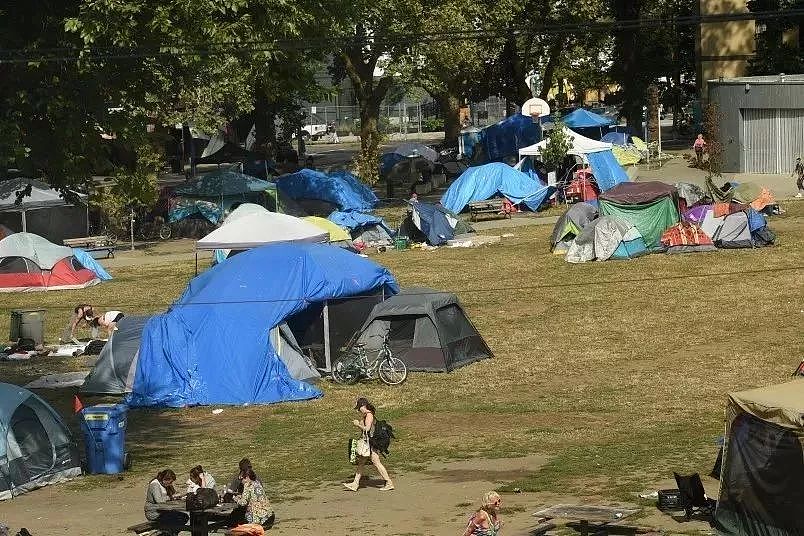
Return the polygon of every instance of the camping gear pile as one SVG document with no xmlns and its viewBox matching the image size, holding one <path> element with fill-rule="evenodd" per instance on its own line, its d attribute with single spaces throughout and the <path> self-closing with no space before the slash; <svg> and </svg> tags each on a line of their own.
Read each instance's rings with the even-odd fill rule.
<svg viewBox="0 0 804 536">
<path fill-rule="evenodd" d="M 767 190 L 756 188 L 749 190 L 758 196 L 750 204 L 714 202 L 712 194 L 692 185 L 672 186 L 658 182 L 622 183 L 602 193 L 597 207 L 590 203 L 579 203 L 570 207 L 555 225 L 551 239 L 553 253 L 565 255 L 568 262 L 577 263 L 594 260 L 627 259 L 654 252 L 680 253 L 713 251 L 717 248 L 752 248 L 774 244 L 775 235 L 768 227 L 765 216 L 753 207 L 755 201 L 764 208 L 773 200 Z M 679 210 L 688 203 L 693 204 L 685 211 Z M 741 192 L 750 191 L 744 187 Z"/>
<path fill-rule="evenodd" d="M 394 233 L 387 223 L 372 212 L 379 200 L 372 190 L 352 174 L 345 171 L 324 172 L 308 169 L 302 169 L 297 172 L 281 176 L 276 179 L 276 184 L 280 205 L 292 203 L 292 208 L 289 212 L 296 216 L 313 216 L 327 218 L 335 224 L 348 230 L 353 243 L 362 247 L 386 246 L 392 243 Z"/>
</svg>

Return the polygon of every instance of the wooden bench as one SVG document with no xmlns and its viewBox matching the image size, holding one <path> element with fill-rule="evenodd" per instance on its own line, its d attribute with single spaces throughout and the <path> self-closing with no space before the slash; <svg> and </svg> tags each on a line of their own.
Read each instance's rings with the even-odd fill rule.
<svg viewBox="0 0 804 536">
<path fill-rule="evenodd" d="M 94 236 L 82 237 L 62 240 L 64 245 L 69 247 L 85 249 L 93 258 L 114 258 L 114 253 L 116 246 L 116 240 L 106 235 L 98 235 Z"/>
<path fill-rule="evenodd" d="M 504 201 L 500 198 L 495 199 L 491 199 L 484 201 L 470 202 L 468 206 L 470 213 L 470 217 L 471 221 L 476 221 L 478 216 L 484 214 L 492 214 L 509 218 L 511 217 L 509 213 L 504 210 Z"/>
</svg>

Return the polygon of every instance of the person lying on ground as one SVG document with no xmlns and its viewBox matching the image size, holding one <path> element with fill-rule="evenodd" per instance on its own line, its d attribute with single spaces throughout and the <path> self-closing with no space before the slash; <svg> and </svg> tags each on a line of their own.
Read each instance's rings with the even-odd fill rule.
<svg viewBox="0 0 804 536">
<path fill-rule="evenodd" d="M 74 309 L 74 313 L 66 330 L 62 337 L 62 342 L 66 343 L 71 341 L 78 344 L 75 334 L 79 324 L 83 321 L 87 326 L 91 326 L 91 323 L 94 317 L 94 312 L 91 304 L 79 304 Z M 97 335 L 97 330 L 93 328 L 93 338 Z"/>
<path fill-rule="evenodd" d="M 499 509 L 501 505 L 501 496 L 492 490 L 484 495 L 481 508 L 474 513 L 470 518 L 464 531 L 463 536 L 497 536 L 500 532 L 502 526 L 502 522 L 499 517 Z"/>
<path fill-rule="evenodd" d="M 274 512 L 270 502 L 261 484 L 253 470 L 249 469 L 243 476 L 242 480 L 243 486 L 243 493 L 234 497 L 235 501 L 239 506 L 245 506 L 245 518 L 247 523 L 253 523 L 268 527 L 272 526 L 275 518 Z"/>
<path fill-rule="evenodd" d="M 96 327 L 102 327 L 106 328 L 109 338 L 116 329 L 117 331 L 117 324 L 125 315 L 120 311 L 108 311 L 102 315 L 95 317 L 92 321 L 92 325 Z"/>
<path fill-rule="evenodd" d="M 201 465 L 197 465 L 190 470 L 187 482 L 187 494 L 194 493 L 199 489 L 202 488 L 214 489 L 216 484 L 214 477 L 210 474 L 204 471 L 203 467 Z"/>
<path fill-rule="evenodd" d="M 173 485 L 176 480 L 176 475 L 170 468 L 159 472 L 156 477 L 149 484 L 147 490 L 144 509 L 146 519 L 150 521 L 158 521 L 163 523 L 182 525 L 188 522 L 189 518 L 184 512 L 170 511 L 158 511 L 158 505 L 177 498 L 175 489 Z"/>
</svg>

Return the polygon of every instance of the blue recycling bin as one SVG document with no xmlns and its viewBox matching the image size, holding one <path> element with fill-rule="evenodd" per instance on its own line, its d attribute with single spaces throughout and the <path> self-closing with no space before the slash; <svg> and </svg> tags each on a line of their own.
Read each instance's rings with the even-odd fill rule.
<svg viewBox="0 0 804 536">
<path fill-rule="evenodd" d="M 127 423 L 127 406 L 123 404 L 101 404 L 83 408 L 80 413 L 81 421 L 81 428 L 84 435 L 88 472 L 92 474 L 115 474 L 123 472 L 128 466 L 127 455 L 125 451 L 125 439 Z"/>
</svg>

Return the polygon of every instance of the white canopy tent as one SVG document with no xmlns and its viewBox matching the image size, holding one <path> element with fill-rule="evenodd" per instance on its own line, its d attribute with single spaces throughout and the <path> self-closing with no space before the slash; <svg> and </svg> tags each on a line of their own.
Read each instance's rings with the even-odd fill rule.
<svg viewBox="0 0 804 536">
<path fill-rule="evenodd" d="M 572 140 L 572 145 L 568 153 L 582 158 L 586 162 L 585 156 L 591 153 L 600 152 L 612 149 L 612 144 L 591 139 L 581 135 L 565 127 L 564 128 L 564 134 Z M 520 158 L 528 156 L 540 156 L 548 142 L 548 137 L 533 145 L 520 149 L 519 152 Z"/>
<path fill-rule="evenodd" d="M 284 214 L 271 212 L 258 205 L 246 203 L 236 208 L 224 221 L 220 227 L 196 242 L 196 250 L 245 250 L 276 242 L 310 242 L 314 243 L 327 242 L 330 233 L 300 218 Z"/>
<path fill-rule="evenodd" d="M 45 229 L 39 227 L 29 230 L 28 212 L 43 210 L 49 211 L 61 207 L 71 207 L 72 210 L 76 210 L 73 205 L 64 199 L 59 191 L 51 188 L 48 184 L 34 179 L 24 178 L 18 178 L 0 182 L 0 213 L 18 213 L 20 217 L 21 232 L 27 232 L 31 231 L 44 235 L 48 235 Z M 59 213 L 50 212 L 38 219 L 60 226 L 65 218 L 72 220 L 77 216 L 72 212 Z M 82 212 L 85 220 L 81 222 L 82 232 L 88 232 L 87 199 L 87 195 L 75 193 L 76 197 L 83 205 L 78 207 L 76 212 Z M 18 192 L 22 192 L 30 186 L 30 194 L 18 196 Z M 59 241 L 59 239 L 52 236 L 47 237 Z M 71 221 L 74 227 L 77 222 Z"/>
</svg>

